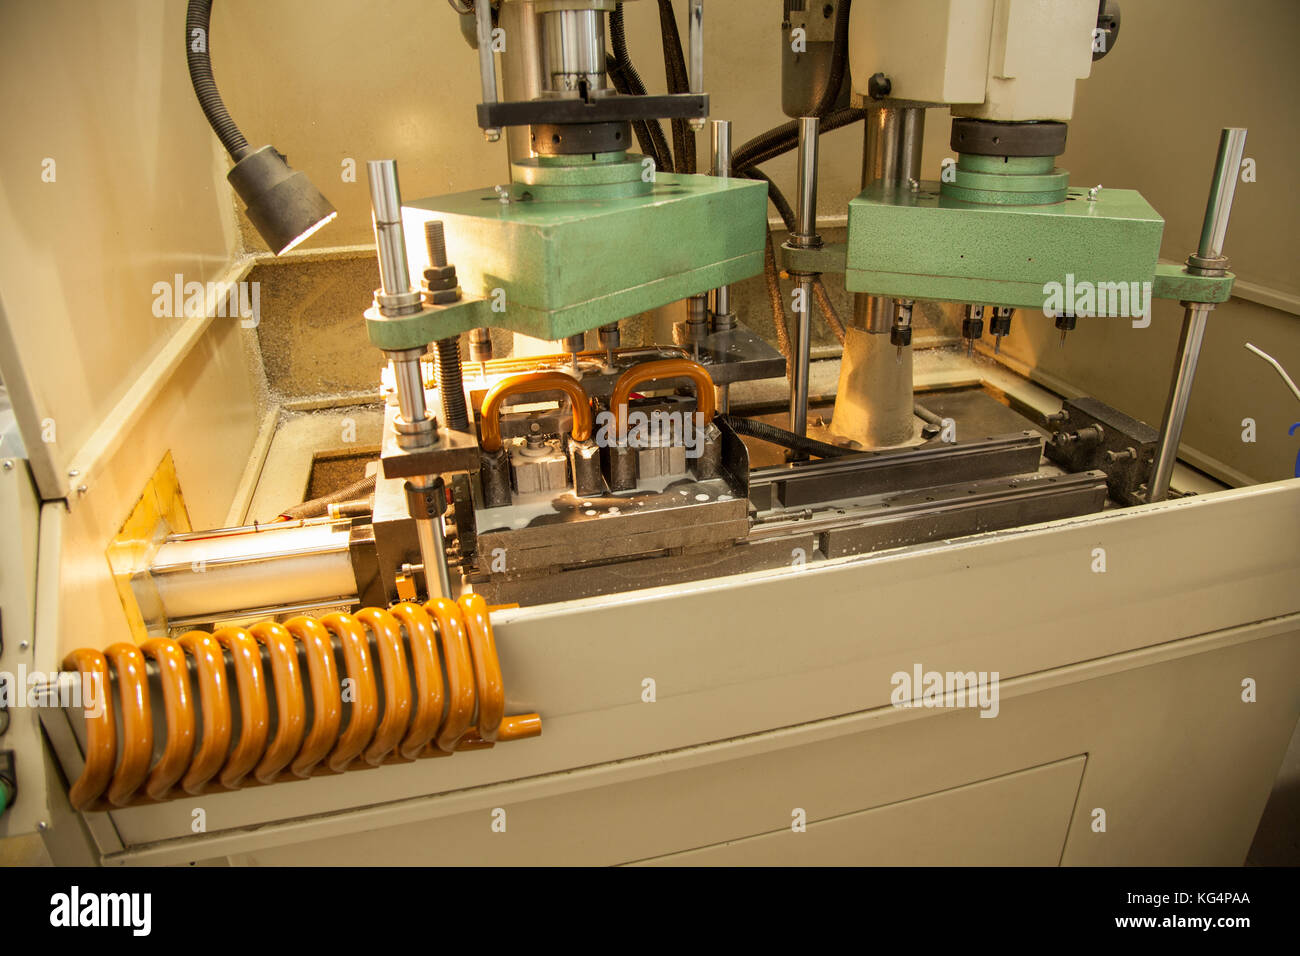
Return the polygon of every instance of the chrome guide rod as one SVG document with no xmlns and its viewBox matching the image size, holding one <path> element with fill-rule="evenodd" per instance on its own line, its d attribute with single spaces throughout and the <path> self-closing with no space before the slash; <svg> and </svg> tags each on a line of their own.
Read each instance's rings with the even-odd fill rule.
<svg viewBox="0 0 1300 956">
<path fill-rule="evenodd" d="M 793 375 L 790 404 L 791 431 L 801 436 L 806 434 L 808 409 L 811 339 L 811 313 L 813 294 L 813 276 L 804 276 L 799 278 L 799 307 L 795 312 L 795 332 L 791 342 Z M 811 246 L 817 244 L 816 219 L 818 165 L 818 145 L 820 121 L 818 117 L 800 117 L 799 130 L 797 175 L 799 189 L 796 216 L 796 243 Z"/>
<path fill-rule="evenodd" d="M 710 174 L 716 177 L 729 178 L 731 174 L 731 120 L 713 120 L 711 127 L 711 159 Z M 711 326 L 713 332 L 726 332 L 734 328 L 735 318 L 731 306 L 731 290 L 727 284 L 714 290 Z M 717 409 L 724 414 L 729 413 L 729 383 L 715 387 Z"/>
<path fill-rule="evenodd" d="M 1174 377 L 1162 421 L 1156 455 L 1148 484 L 1147 502 L 1166 500 L 1189 404 L 1200 350 L 1213 303 L 1184 303 L 1186 308 Z M 1197 254 L 1189 259 L 1188 270 L 1218 275 L 1227 269 L 1227 261 L 1223 257 L 1223 248 L 1246 138 L 1246 129 L 1225 127 L 1222 131 Z"/>
</svg>

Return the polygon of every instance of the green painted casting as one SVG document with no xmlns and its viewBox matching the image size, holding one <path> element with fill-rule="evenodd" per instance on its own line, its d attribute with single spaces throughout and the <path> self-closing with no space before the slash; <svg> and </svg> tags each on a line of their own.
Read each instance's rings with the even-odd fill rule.
<svg viewBox="0 0 1300 956">
<path fill-rule="evenodd" d="M 1183 266 L 1172 264 L 1158 264 L 1153 279 L 1153 295 L 1157 298 L 1194 302 L 1221 303 L 1229 299 L 1235 276 L 1230 272 L 1221 277 L 1196 276 L 1188 273 Z"/>
<path fill-rule="evenodd" d="M 449 255 L 465 293 L 486 299 L 488 313 L 476 322 L 552 341 L 756 275 L 762 271 L 766 210 L 766 184 L 748 180 L 659 173 L 647 195 L 604 199 L 583 198 L 572 201 L 501 201 L 495 190 L 480 190 L 409 202 L 403 213 L 408 237 L 422 237 L 424 220 L 443 219 Z M 580 190 L 593 187 L 547 187 Z"/>
<path fill-rule="evenodd" d="M 1020 206 L 975 205 L 942 196 L 937 183 L 923 183 L 917 192 L 870 187 L 849 203 L 846 287 L 851 291 L 899 297 L 1043 309 L 1047 282 L 1064 283 L 1070 273 L 1080 282 L 1153 282 L 1164 220 L 1135 190 L 1105 189 L 1091 202 L 1085 189 L 1071 188 L 1065 201 L 1050 205 Z"/>
<path fill-rule="evenodd" d="M 428 307 L 415 314 L 393 318 L 382 317 L 374 306 L 365 311 L 367 331 L 371 343 L 380 349 L 397 350 L 421 347 L 437 340 L 490 324 L 490 303 L 482 299 L 474 298 L 437 306 Z"/>
<path fill-rule="evenodd" d="M 1061 202 L 1066 198 L 1069 181 L 1068 171 L 1054 167 L 1053 157 L 999 157 L 959 154 L 954 173 L 954 181 L 941 183 L 941 194 L 948 198 L 978 204 L 1003 205 L 1037 205 Z"/>
<path fill-rule="evenodd" d="M 781 268 L 791 274 L 819 274 L 823 273 L 842 274 L 845 270 L 847 243 L 829 243 L 814 249 L 799 249 L 787 243 L 782 245 L 778 251 Z"/>
</svg>

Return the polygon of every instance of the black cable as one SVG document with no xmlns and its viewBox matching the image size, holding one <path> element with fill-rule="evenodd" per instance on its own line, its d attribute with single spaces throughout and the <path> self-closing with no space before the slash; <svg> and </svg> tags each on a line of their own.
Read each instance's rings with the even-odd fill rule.
<svg viewBox="0 0 1300 956">
<path fill-rule="evenodd" d="M 726 423 L 736 434 L 750 437 L 796 451 L 822 458 L 836 458 L 857 454 L 857 451 L 818 441 L 757 420 L 722 414 L 715 416 L 715 420 L 720 420 Z"/>
<path fill-rule="evenodd" d="M 824 117 L 830 112 L 838 98 L 845 76 L 845 68 L 847 64 L 848 31 L 851 0 L 841 0 L 838 8 L 834 34 L 834 42 L 831 69 L 826 86 L 811 115 L 818 117 Z"/>
<path fill-rule="evenodd" d="M 614 11 L 610 15 L 610 36 L 613 53 L 614 69 L 610 71 L 608 65 L 610 58 L 607 54 L 607 70 L 615 79 L 616 87 L 620 79 L 626 86 L 627 95 L 645 96 L 648 92 L 642 79 L 632 62 L 627 45 L 623 3 L 616 3 Z M 667 171 L 672 169 L 672 155 L 659 119 L 636 120 L 637 137 L 643 151 L 655 160 L 656 168 Z M 643 133 L 652 146 L 648 146 L 642 138 Z"/>
<path fill-rule="evenodd" d="M 631 120 L 631 125 L 641 151 L 654 160 L 656 169 L 671 171 L 671 154 L 661 126 L 656 120 L 640 120 Z M 612 55 L 606 53 L 606 71 L 616 90 L 623 95 L 645 95 L 635 93 L 627 74 Z"/>
<path fill-rule="evenodd" d="M 795 232 L 795 214 L 787 199 L 776 184 L 763 172 L 755 167 L 749 167 L 743 173 L 744 178 L 765 182 L 768 187 L 768 197 L 789 232 Z"/>
<path fill-rule="evenodd" d="M 666 80 L 670 94 L 689 93 L 689 82 L 681 40 L 672 6 L 671 0 L 659 0 L 661 36 L 665 62 Z M 673 135 L 674 172 L 691 173 L 697 172 L 695 138 L 686 119 L 672 119 L 671 124 Z"/>
<path fill-rule="evenodd" d="M 212 0 L 189 0 L 185 28 L 185 45 L 188 68 L 195 95 L 210 125 L 227 151 L 238 162 L 249 150 L 249 144 L 229 114 L 219 93 L 212 72 L 210 56 L 211 45 L 210 22 Z"/>
<path fill-rule="evenodd" d="M 798 143 L 798 121 L 790 121 L 756 136 L 733 151 L 733 176 L 740 176 L 748 168 L 770 160 L 796 148 Z M 866 117 L 866 109 L 846 108 L 832 112 L 825 117 L 820 125 L 820 133 L 824 134 L 857 122 Z"/>
</svg>

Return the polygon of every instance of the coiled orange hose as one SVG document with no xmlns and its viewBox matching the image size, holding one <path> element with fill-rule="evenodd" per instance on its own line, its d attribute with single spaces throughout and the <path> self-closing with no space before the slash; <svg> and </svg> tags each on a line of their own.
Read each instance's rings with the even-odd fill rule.
<svg viewBox="0 0 1300 956">
<path fill-rule="evenodd" d="M 541 717 L 536 714 L 504 716 L 505 692 L 488 608 L 481 596 L 468 595 L 455 602 L 445 599 L 315 618 L 300 616 L 283 623 L 263 622 L 248 628 L 226 627 L 213 634 L 192 630 L 176 640 L 155 638 L 138 647 L 116 643 L 103 653 L 85 648 L 67 654 L 63 667 L 79 671 L 83 683 L 99 692 L 86 716 L 86 763 L 68 796 L 77 810 L 98 810 L 177 796 L 176 784 L 188 795 L 344 771 L 361 763 L 370 766 L 485 747 L 541 734 Z M 158 762 L 151 767 L 154 733 L 146 661 L 153 660 L 158 670 L 165 734 Z M 115 688 L 108 681 L 110 666 L 118 680 Z M 341 669 L 331 637 L 337 639 Z M 239 731 L 233 733 L 237 705 Z"/>
</svg>

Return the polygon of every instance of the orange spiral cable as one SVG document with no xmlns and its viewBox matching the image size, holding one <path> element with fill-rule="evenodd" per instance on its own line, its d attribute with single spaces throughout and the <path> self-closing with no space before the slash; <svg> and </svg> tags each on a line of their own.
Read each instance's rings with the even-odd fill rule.
<svg viewBox="0 0 1300 956">
<path fill-rule="evenodd" d="M 314 618 L 299 616 L 285 622 L 187 632 L 178 639 L 154 638 L 140 646 L 118 643 L 103 651 L 76 649 L 63 660 L 65 669 L 76 669 L 87 692 L 85 765 L 68 793 L 76 810 L 95 810 L 256 785 L 481 748 L 540 734 L 542 720 L 537 714 L 505 715 L 505 693 L 488 607 L 481 597 L 472 594 L 456 602 L 444 599 Z M 156 736 L 152 707 L 162 709 L 160 757 L 151 767 Z M 157 670 L 161 701 L 151 699 L 148 662 Z"/>
</svg>

